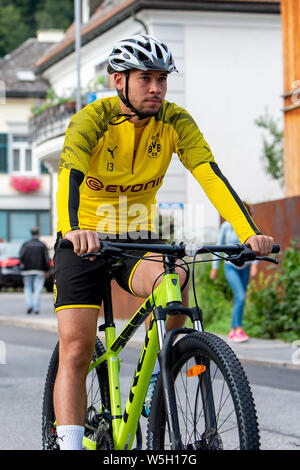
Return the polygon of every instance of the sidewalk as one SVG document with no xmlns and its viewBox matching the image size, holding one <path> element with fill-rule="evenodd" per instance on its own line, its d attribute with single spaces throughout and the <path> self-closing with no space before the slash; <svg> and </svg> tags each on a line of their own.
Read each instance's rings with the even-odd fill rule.
<svg viewBox="0 0 300 470">
<path fill-rule="evenodd" d="M 248 363 L 286 367 L 300 370 L 300 352 L 296 352 L 296 345 L 277 340 L 266 340 L 254 338 L 250 338 L 247 342 L 238 344 L 229 342 L 226 337 L 222 338 L 228 342 L 242 363 Z M 57 332 L 57 320 L 53 308 L 53 298 L 51 294 L 43 294 L 40 314 L 38 315 L 24 313 L 24 304 L 21 309 L 15 302 L 15 308 L 12 304 L 8 309 L 5 305 L 9 298 L 11 302 L 11 294 L 0 293 L 0 338 L 1 336 L 1 324 L 13 325 L 20 327 L 38 328 L 54 332 Z M 141 345 L 145 338 L 145 332 L 143 324 L 130 340 L 130 344 Z M 121 332 L 127 321 L 115 319 L 117 334 Z M 21 294 L 12 294 L 21 298 Z M 101 337 L 103 333 L 98 334 Z M 300 337 L 299 339 L 299 347 L 300 345 Z"/>
</svg>

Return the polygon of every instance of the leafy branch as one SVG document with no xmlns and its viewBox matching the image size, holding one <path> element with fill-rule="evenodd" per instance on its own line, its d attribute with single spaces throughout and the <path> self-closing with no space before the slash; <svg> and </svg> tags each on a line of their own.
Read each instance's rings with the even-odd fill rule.
<svg viewBox="0 0 300 470">
<path fill-rule="evenodd" d="M 261 157 L 266 173 L 283 184 L 284 171 L 283 158 L 283 130 L 280 129 L 279 122 L 272 117 L 266 112 L 264 116 L 261 116 L 255 120 L 255 124 L 259 127 L 267 131 L 263 137 L 263 149 Z"/>
</svg>

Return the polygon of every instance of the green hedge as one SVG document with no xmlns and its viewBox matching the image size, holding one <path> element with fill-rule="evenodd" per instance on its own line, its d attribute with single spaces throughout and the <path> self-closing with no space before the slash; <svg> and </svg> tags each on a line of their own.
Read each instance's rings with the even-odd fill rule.
<svg viewBox="0 0 300 470">
<path fill-rule="evenodd" d="M 282 255 L 279 265 L 268 265 L 268 274 L 259 273 L 258 279 L 250 282 L 248 289 L 244 315 L 243 327 L 248 334 L 253 337 L 282 339 L 286 341 L 293 341 L 300 338 L 300 252 L 295 241 Z M 198 264 L 195 271 L 196 275 L 195 281 L 198 305 L 203 310 L 204 324 L 205 329 L 211 331 L 222 334 L 227 334 L 230 328 L 231 314 L 233 304 L 232 293 L 224 275 L 223 266 L 220 265 L 217 280 L 212 281 L 209 276 L 211 268 L 211 262 Z M 190 306 L 195 305 L 191 285 L 190 287 Z"/>
<path fill-rule="evenodd" d="M 258 281 L 251 283 L 248 293 L 248 300 L 245 314 L 244 325 L 250 335 L 265 338 L 279 338 L 288 341 L 293 341 L 300 338 L 300 252 L 295 241 L 283 254 L 279 266 L 273 267 L 270 266 L 270 275 L 264 275 L 260 273 Z"/>
<path fill-rule="evenodd" d="M 204 326 L 205 330 L 223 334 L 227 334 L 230 328 L 232 304 L 232 292 L 226 280 L 224 275 L 222 263 L 220 265 L 217 279 L 213 282 L 209 276 L 211 269 L 211 262 L 198 263 L 195 269 L 195 283 L 198 306 L 202 309 L 203 313 Z M 192 280 L 190 280 L 190 305 L 195 306 L 194 296 L 192 286 Z"/>
</svg>

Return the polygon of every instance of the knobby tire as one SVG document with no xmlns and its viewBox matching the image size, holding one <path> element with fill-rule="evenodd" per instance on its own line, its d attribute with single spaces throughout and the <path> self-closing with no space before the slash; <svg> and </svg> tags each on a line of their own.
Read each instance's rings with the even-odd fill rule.
<svg viewBox="0 0 300 470">
<path fill-rule="evenodd" d="M 172 348 L 172 369 L 180 427 L 181 438 L 184 449 L 195 450 L 202 450 L 243 449 L 248 450 L 259 449 L 259 431 L 255 407 L 251 390 L 243 368 L 236 356 L 227 343 L 220 338 L 208 332 L 195 332 L 181 338 Z M 152 450 L 172 449 L 167 427 L 161 378 L 159 377 L 153 395 L 147 431 L 147 449 Z M 199 375 L 187 377 L 186 372 L 196 364 L 202 364 L 207 369 Z"/>
</svg>

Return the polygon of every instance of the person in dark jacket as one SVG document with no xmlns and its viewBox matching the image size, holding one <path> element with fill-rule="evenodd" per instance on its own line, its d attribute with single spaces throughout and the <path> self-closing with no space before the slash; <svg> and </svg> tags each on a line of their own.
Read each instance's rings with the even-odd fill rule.
<svg viewBox="0 0 300 470">
<path fill-rule="evenodd" d="M 32 238 L 23 244 L 21 248 L 19 257 L 23 277 L 25 298 L 27 306 L 27 314 L 34 312 L 35 314 L 39 314 L 41 293 L 44 285 L 46 272 L 50 270 L 50 264 L 48 252 L 46 245 L 41 241 L 39 239 L 39 229 L 35 227 L 31 229 Z"/>
</svg>

